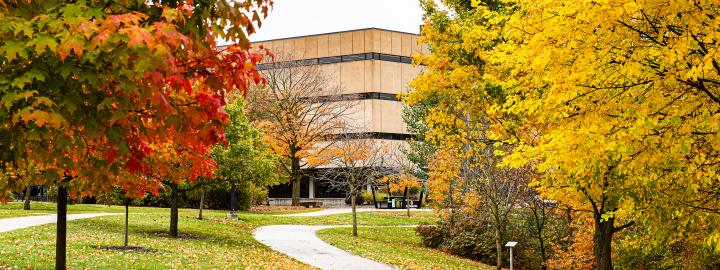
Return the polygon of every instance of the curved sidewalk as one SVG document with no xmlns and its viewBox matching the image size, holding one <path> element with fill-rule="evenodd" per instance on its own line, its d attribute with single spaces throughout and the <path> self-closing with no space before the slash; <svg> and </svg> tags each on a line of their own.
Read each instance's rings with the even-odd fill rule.
<svg viewBox="0 0 720 270">
<path fill-rule="evenodd" d="M 0 232 L 5 232 L 24 228 L 57 222 L 57 218 L 55 214 L 50 215 L 38 216 L 31 216 L 10 218 L 6 218 L 0 219 Z M 80 219 L 90 218 L 111 215 L 115 215 L 119 213 L 95 213 L 93 214 L 70 214 L 66 216 L 68 221 Z"/>
<path fill-rule="evenodd" d="M 342 226 L 315 226 L 293 225 L 272 225 L 258 228 L 253 233 L 254 237 L 262 243 L 277 251 L 285 254 L 307 264 L 323 269 L 358 270 L 389 270 L 394 268 L 388 265 L 354 255 L 324 242 L 316 236 L 316 231 L 321 229 L 337 227 L 344 227 Z"/>
</svg>

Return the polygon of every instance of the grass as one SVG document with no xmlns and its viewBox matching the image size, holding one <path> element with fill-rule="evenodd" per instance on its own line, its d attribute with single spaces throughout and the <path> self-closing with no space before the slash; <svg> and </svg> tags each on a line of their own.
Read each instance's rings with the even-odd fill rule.
<svg viewBox="0 0 720 270">
<path fill-rule="evenodd" d="M 39 215 L 56 214 L 56 204 L 47 202 L 37 202 L 33 201 L 31 204 L 31 210 L 27 211 L 23 209 L 23 202 L 18 202 L 0 203 L 0 218 L 4 218 Z M 95 213 L 101 213 L 105 212 L 116 213 L 124 213 L 124 206 L 111 206 L 95 204 L 70 204 L 68 207 L 68 214 Z M 157 208 L 145 207 L 133 207 L 133 212 L 152 212 Z"/>
<path fill-rule="evenodd" d="M 313 269 L 311 267 L 270 249 L 256 241 L 252 237 L 252 230 L 260 226 L 275 224 L 348 225 L 351 221 L 351 214 L 344 214 L 315 217 L 283 217 L 268 213 L 238 212 L 239 220 L 230 220 L 226 218 L 227 211 L 204 210 L 204 220 L 197 220 L 197 209 L 180 209 L 179 232 L 190 236 L 186 238 L 173 239 L 162 236 L 169 228 L 169 208 L 130 207 L 130 245 L 146 247 L 150 252 L 110 250 L 106 247 L 122 245 L 124 228 L 124 215 L 114 215 L 68 222 L 68 268 L 73 269 Z M 48 224 L 8 232 L 0 233 L 0 270 L 5 265 L 13 269 L 53 269 L 55 245 L 55 224 Z M 415 212 L 412 217 L 405 217 L 405 212 L 362 212 L 358 214 L 359 224 L 368 226 L 391 225 L 414 225 L 422 221 L 429 222 L 436 218 L 431 212 Z M 22 211 L 22 203 L 0 204 L 0 217 L 9 217 L 42 214 L 51 214 L 55 212 L 55 204 L 33 202 L 31 211 Z M 124 206 L 86 205 L 68 205 L 69 214 L 101 212 L 124 213 Z"/>
<path fill-rule="evenodd" d="M 278 215 L 285 214 L 290 214 L 305 213 L 319 211 L 323 208 L 313 208 L 286 206 L 255 206 L 249 211 L 253 213 Z"/>
<path fill-rule="evenodd" d="M 72 221 L 68 223 L 68 268 L 73 269 L 262 269 L 311 269 L 313 268 L 271 250 L 252 239 L 253 226 L 244 222 L 224 219 L 225 211 L 207 211 L 208 220 L 195 220 L 196 210 L 182 209 L 180 215 L 179 230 L 181 234 L 189 235 L 189 238 L 172 239 L 164 236 L 169 227 L 169 209 L 155 208 L 139 208 L 133 207 L 130 211 L 130 245 L 146 247 L 151 252 L 107 250 L 102 247 L 122 245 L 124 224 L 124 215 L 118 215 Z M 7 265 L 23 269 L 48 269 L 53 268 L 55 228 L 54 223 L 0 234 L 0 265 Z M 92 206 L 84 205 L 70 208 L 71 213 L 104 211 L 105 212 L 124 212 L 123 206 Z"/>
<path fill-rule="evenodd" d="M 286 210 L 266 211 L 252 211 L 254 210 L 249 211 L 250 213 L 263 214 L 279 215 L 286 214 L 294 214 L 303 213 L 314 212 L 322 210 L 322 208 L 306 208 L 308 209 L 296 210 Z"/>
<path fill-rule="evenodd" d="M 400 269 L 492 269 L 493 267 L 471 260 L 450 255 L 438 250 L 422 246 L 419 238 L 415 233 L 415 229 L 411 227 L 359 227 L 358 232 L 358 239 L 351 236 L 351 228 L 333 228 L 320 230 L 317 234 L 321 239 L 339 248 L 361 256 L 392 265 Z"/>
<path fill-rule="evenodd" d="M 280 224 L 318 225 L 351 225 L 351 214 L 340 214 L 324 216 L 308 217 L 287 217 L 244 213 L 239 216 L 239 219 L 250 224 L 257 226 Z M 416 225 L 422 222 L 433 222 L 437 217 L 431 212 L 416 212 L 410 217 L 406 217 L 404 212 L 357 212 L 358 225 L 365 226 L 382 226 L 405 225 Z"/>
</svg>

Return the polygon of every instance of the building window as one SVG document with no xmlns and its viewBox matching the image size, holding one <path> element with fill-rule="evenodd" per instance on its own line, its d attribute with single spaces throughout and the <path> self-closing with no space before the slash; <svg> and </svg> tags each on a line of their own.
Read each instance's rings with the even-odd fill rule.
<svg viewBox="0 0 720 270">
<path fill-rule="evenodd" d="M 337 63 L 341 62 L 341 56 L 335 56 L 333 57 L 328 57 L 320 58 L 319 60 L 319 64 L 324 64 Z"/>
<path fill-rule="evenodd" d="M 404 56 L 386 54 L 376 53 L 364 53 L 360 54 L 354 54 L 328 57 L 305 59 L 301 60 L 289 61 L 290 63 L 294 63 L 300 65 L 307 65 L 328 64 L 346 62 L 369 60 L 376 60 L 410 64 L 412 63 L 412 58 Z M 263 63 L 256 66 L 256 70 L 265 70 L 273 68 L 276 64 L 285 63 L 283 62 L 279 62 L 277 63 Z"/>
</svg>

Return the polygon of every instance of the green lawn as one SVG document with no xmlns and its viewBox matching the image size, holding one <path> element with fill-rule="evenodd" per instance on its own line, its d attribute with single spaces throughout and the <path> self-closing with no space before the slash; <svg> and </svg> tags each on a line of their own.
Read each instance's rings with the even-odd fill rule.
<svg viewBox="0 0 720 270">
<path fill-rule="evenodd" d="M 252 211 L 251 209 L 250 213 L 261 214 L 281 215 L 284 214 L 296 214 L 301 213 L 314 212 L 322 210 L 322 208 L 305 208 L 307 209 L 297 210 L 287 210 L 267 211 Z"/>
<path fill-rule="evenodd" d="M 339 214 L 326 216 L 308 217 L 283 217 L 257 214 L 243 213 L 238 217 L 243 221 L 256 226 L 279 224 L 321 225 L 351 225 L 351 214 Z M 404 212 L 357 212 L 358 221 L 358 225 L 365 226 L 379 226 L 402 225 L 415 225 L 421 222 L 433 222 L 437 217 L 431 212 L 414 212 L 412 217 L 406 217 Z"/>
<path fill-rule="evenodd" d="M 16 217 L 37 215 L 54 214 L 56 210 L 56 203 L 34 202 L 31 203 L 31 210 L 27 211 L 23 210 L 23 202 L 10 202 L 4 204 L 0 203 L 0 218 Z M 68 212 L 72 214 L 81 213 L 111 212 L 124 212 L 124 208 L 117 206 L 110 207 L 105 205 L 83 204 L 73 204 L 68 206 Z"/>
<path fill-rule="evenodd" d="M 274 224 L 341 225 L 351 224 L 350 214 L 315 217 L 280 217 L 265 213 L 239 212 L 239 221 L 225 218 L 227 211 L 204 210 L 205 220 L 197 220 L 197 209 L 180 209 L 179 232 L 189 237 L 177 239 L 164 237 L 169 227 L 169 208 L 130 207 L 130 245 L 146 247 L 150 251 L 121 251 L 103 249 L 109 246 L 123 245 L 124 214 L 72 221 L 68 223 L 68 268 L 73 269 L 313 269 L 309 266 L 269 249 L 252 238 L 252 230 L 260 226 Z M 48 224 L 0 234 L 0 270 L 4 265 L 17 269 L 49 269 L 53 267 L 55 246 L 55 224 Z M 416 212 L 413 217 L 408 218 L 401 212 L 363 212 L 358 214 L 359 224 L 371 226 L 386 225 L 411 225 L 434 220 L 435 216 L 428 212 Z M 55 210 L 55 204 L 33 202 L 31 211 L 22 211 L 22 203 L 0 204 L 0 215 L 4 217 L 23 216 L 35 214 L 52 214 Z M 114 212 L 124 213 L 123 206 L 81 205 L 68 205 L 68 213 Z"/>
<path fill-rule="evenodd" d="M 361 256 L 392 265 L 400 269 L 492 269 L 493 267 L 474 261 L 450 255 L 438 250 L 424 247 L 415 233 L 415 229 L 411 227 L 360 227 L 358 231 L 358 239 L 351 236 L 351 228 L 335 228 L 320 230 L 317 234 L 322 240 L 342 249 Z"/>
<path fill-rule="evenodd" d="M 155 208 L 134 208 L 130 209 L 130 245 L 146 247 L 148 252 L 107 250 L 102 247 L 122 245 L 123 237 L 124 215 L 119 215 L 73 221 L 68 223 L 68 267 L 72 269 L 310 269 L 312 268 L 281 254 L 275 252 L 255 241 L 251 235 L 253 226 L 244 222 L 224 219 L 225 211 L 206 211 L 209 220 L 195 220 L 196 210 L 181 209 L 179 227 L 180 233 L 190 236 L 188 238 L 172 239 L 164 236 L 169 226 L 169 209 Z M 53 223 L 4 233 L 0 233 L 0 265 L 16 266 L 20 269 L 48 269 L 53 268 L 55 227 Z M 77 205 L 68 207 L 70 213 L 91 212 L 119 212 L 124 211 L 123 207 Z"/>
</svg>

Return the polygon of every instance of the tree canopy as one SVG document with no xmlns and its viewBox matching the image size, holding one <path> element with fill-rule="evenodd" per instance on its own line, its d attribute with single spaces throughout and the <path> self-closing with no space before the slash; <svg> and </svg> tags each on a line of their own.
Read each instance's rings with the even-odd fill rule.
<svg viewBox="0 0 720 270">
<path fill-rule="evenodd" d="M 261 131 L 252 125 L 246 114 L 243 97 L 238 97 L 233 101 L 224 107 L 229 116 L 230 123 L 226 129 L 227 145 L 218 145 L 212 151 L 212 155 L 218 165 L 218 170 L 215 177 L 220 180 L 229 183 L 234 183 L 243 187 L 252 186 L 264 187 L 279 184 L 279 178 L 276 165 L 279 161 L 279 157 L 273 153 L 263 139 L 263 135 Z"/>
<path fill-rule="evenodd" d="M 494 153 L 503 158 L 503 166 L 530 166 L 540 174 L 532 183 L 544 197 L 592 214 L 596 225 L 594 233 L 596 269 L 610 268 L 610 243 L 613 234 L 634 224 L 661 234 L 645 241 L 671 242 L 677 235 L 693 235 L 692 239 L 704 238 L 718 251 L 719 232 L 707 229 L 718 227 L 718 173 L 720 114 L 720 68 L 716 54 L 720 7 L 716 1 L 522 1 L 516 1 L 444 1 L 448 10 L 440 9 L 431 1 L 424 1 L 426 23 L 420 39 L 430 47 L 430 55 L 416 59 L 428 69 L 411 83 L 414 89 L 404 101 L 412 104 L 429 101 L 438 103 L 429 109 L 425 120 L 428 124 L 427 138 L 439 145 L 438 155 L 430 164 L 441 165 L 459 158 L 502 145 L 512 145 L 512 151 L 500 149 Z M 451 170 L 431 171 L 430 176 L 450 182 L 458 176 Z M 625 244 L 639 246 L 628 239 Z"/>
<path fill-rule="evenodd" d="M 145 189 L 159 186 L 157 181 L 137 181 L 119 177 L 122 171 L 145 176 L 153 169 L 149 157 L 161 152 L 170 141 L 182 146 L 180 150 L 188 157 L 198 158 L 195 164 L 204 164 L 203 158 L 214 145 L 225 140 L 223 129 L 228 117 L 222 108 L 228 91 L 245 91 L 249 85 L 263 80 L 253 65 L 262 59 L 262 53 L 249 53 L 247 38 L 267 13 L 271 0 L 250 0 L 232 3 L 223 0 L 207 1 L 42 1 L 4 1 L 0 2 L 0 81 L 0 157 L 7 168 L 23 168 L 34 163 L 42 173 L 37 175 L 46 183 L 55 183 L 64 176 L 71 177 L 74 190 L 89 192 L 109 189 L 116 184 L 128 189 Z M 219 38 L 235 41 L 237 45 L 221 48 L 214 42 Z M 18 185 L 11 180 L 9 186 Z"/>
</svg>

